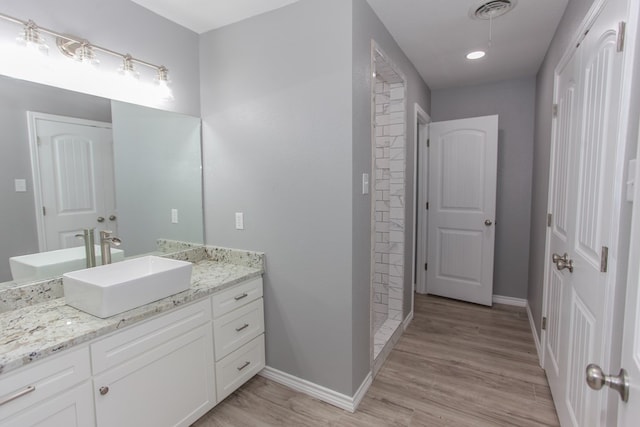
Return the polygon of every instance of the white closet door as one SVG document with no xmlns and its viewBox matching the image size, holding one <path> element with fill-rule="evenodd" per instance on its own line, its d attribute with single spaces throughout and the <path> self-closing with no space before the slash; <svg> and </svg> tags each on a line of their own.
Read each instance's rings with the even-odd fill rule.
<svg viewBox="0 0 640 427">
<path fill-rule="evenodd" d="M 615 243 L 612 239 L 618 232 L 619 219 L 614 216 L 616 201 L 616 157 L 618 152 L 623 53 L 617 51 L 617 36 L 618 22 L 626 12 L 625 1 L 608 2 L 579 45 L 572 61 L 560 74 L 558 84 L 558 113 L 552 169 L 551 200 L 553 222 L 550 237 L 548 265 L 548 336 L 544 351 L 551 363 L 546 363 L 547 372 L 558 415 L 563 426 L 580 426 L 610 424 L 616 416 L 607 412 L 606 393 L 589 389 L 585 379 L 586 365 L 596 363 L 608 370 L 611 314 L 604 309 L 609 294 L 615 283 Z M 566 110 L 568 96 L 574 96 L 576 111 Z M 608 272 L 602 261 L 608 251 L 611 266 Z M 576 82 L 576 65 L 579 75 Z"/>
</svg>

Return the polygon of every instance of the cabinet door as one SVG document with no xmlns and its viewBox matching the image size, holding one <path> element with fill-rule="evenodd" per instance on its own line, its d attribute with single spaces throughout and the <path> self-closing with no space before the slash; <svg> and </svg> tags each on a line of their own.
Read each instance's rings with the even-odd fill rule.
<svg viewBox="0 0 640 427">
<path fill-rule="evenodd" d="M 215 402 L 213 349 L 211 324 L 209 323 L 190 331 L 105 372 L 94 377 L 94 388 L 97 425 L 101 427 L 186 426 L 192 423 L 214 406 Z"/>
<path fill-rule="evenodd" d="M 2 421 L 2 427 L 89 427 L 95 425 L 92 397 L 92 386 L 90 380 L 84 383 L 58 395 L 30 407 L 14 416 Z"/>
</svg>

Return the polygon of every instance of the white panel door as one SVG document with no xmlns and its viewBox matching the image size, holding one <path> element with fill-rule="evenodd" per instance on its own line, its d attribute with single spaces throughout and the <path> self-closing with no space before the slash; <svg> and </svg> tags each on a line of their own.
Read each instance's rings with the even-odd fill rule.
<svg viewBox="0 0 640 427">
<path fill-rule="evenodd" d="M 428 251 L 427 288 L 428 293 L 490 306 L 492 302 L 495 229 L 495 211 L 498 133 L 498 116 L 482 117 L 431 123 L 430 128 L 429 179 Z"/>
<path fill-rule="evenodd" d="M 587 364 L 595 363 L 607 368 L 609 348 L 607 344 L 611 331 L 606 329 L 612 315 L 604 309 L 611 288 L 615 282 L 615 270 L 606 272 L 602 260 L 608 249 L 611 260 L 615 258 L 612 236 L 617 233 L 618 220 L 611 215 L 615 210 L 615 169 L 619 127 L 623 54 L 617 51 L 617 27 L 625 8 L 624 0 L 608 3 L 580 43 L 567 67 L 559 75 L 557 90 L 558 112 L 552 162 L 550 201 L 552 220 L 548 257 L 548 336 L 544 351 L 551 363 L 544 363 L 561 425 L 576 427 L 609 423 L 614 415 L 606 412 L 606 394 L 589 389 L 584 377 Z"/>
<path fill-rule="evenodd" d="M 70 118 L 50 116 L 42 117 L 37 116 L 35 120 L 35 130 L 37 142 L 41 197 L 43 208 L 43 237 L 41 250 L 52 250 L 83 245 L 82 241 L 74 236 L 85 228 L 108 229 L 117 234 L 117 216 L 115 200 L 112 133 L 109 123 L 86 122 Z"/>
<path fill-rule="evenodd" d="M 632 216 L 631 239 L 629 257 L 629 271 L 627 283 L 622 355 L 621 366 L 627 371 L 630 381 L 629 398 L 628 402 L 619 401 L 619 414 L 618 427 L 636 427 L 640 418 L 640 261 L 640 214 L 640 168 L 637 168 L 635 179 L 634 204 Z M 640 141 L 639 141 L 636 159 L 640 159 Z M 614 374 L 615 371 L 609 373 Z"/>
<path fill-rule="evenodd" d="M 548 236 L 551 251 L 562 255 L 569 252 L 570 242 L 574 240 L 574 219 L 577 194 L 575 188 L 575 174 L 570 174 L 576 167 L 576 160 L 579 156 L 578 144 L 574 142 L 579 131 L 578 124 L 580 113 L 580 63 L 582 50 L 576 50 L 570 59 L 559 71 L 556 82 L 556 97 L 557 111 L 551 153 L 549 211 L 553 213 L 551 217 L 551 225 Z M 550 262 L 545 267 L 548 285 L 547 322 L 547 333 L 543 351 L 547 377 L 554 396 L 564 396 L 566 391 L 567 352 L 568 347 L 566 338 L 569 334 L 567 308 L 571 297 L 569 281 L 572 275 L 566 270 L 560 271 Z M 562 412 L 562 408 L 558 408 L 558 412 Z"/>
</svg>

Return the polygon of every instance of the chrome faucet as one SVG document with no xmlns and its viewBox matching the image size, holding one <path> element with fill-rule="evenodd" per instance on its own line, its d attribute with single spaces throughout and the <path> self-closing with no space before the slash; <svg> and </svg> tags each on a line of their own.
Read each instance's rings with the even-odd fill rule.
<svg viewBox="0 0 640 427">
<path fill-rule="evenodd" d="M 95 228 L 88 228 L 83 230 L 83 234 L 76 234 L 74 237 L 83 238 L 85 246 L 86 268 L 96 267 L 96 262 L 94 240 L 94 232 Z"/>
<path fill-rule="evenodd" d="M 113 231 L 100 231 L 100 242 L 102 262 L 103 265 L 111 264 L 111 245 L 115 246 L 119 246 L 122 242 L 120 238 L 111 235 Z"/>
</svg>

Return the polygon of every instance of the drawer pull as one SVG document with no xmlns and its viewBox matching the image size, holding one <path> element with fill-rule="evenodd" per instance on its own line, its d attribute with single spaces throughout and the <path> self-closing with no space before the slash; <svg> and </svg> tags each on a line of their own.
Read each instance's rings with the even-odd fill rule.
<svg viewBox="0 0 640 427">
<path fill-rule="evenodd" d="M 107 386 L 103 386 L 99 388 L 100 395 L 104 395 L 108 394 L 109 390 L 109 387 Z"/>
<path fill-rule="evenodd" d="M 29 386 L 24 389 L 16 393 L 1 400 L 0 401 L 0 406 L 1 406 L 14 400 L 34 391 L 35 391 L 35 386 Z"/>
<path fill-rule="evenodd" d="M 235 332 L 239 332 L 249 327 L 249 326 L 250 325 L 245 323 L 244 325 L 240 327 L 235 329 L 237 331 Z"/>
<path fill-rule="evenodd" d="M 238 369 L 236 370 L 241 371 L 250 365 L 251 362 L 247 361 L 244 364 L 239 367 L 236 368 Z"/>
<path fill-rule="evenodd" d="M 246 292 L 242 294 L 234 297 L 235 300 L 238 301 L 242 299 L 247 297 L 248 296 L 248 292 L 247 294 Z"/>
</svg>

